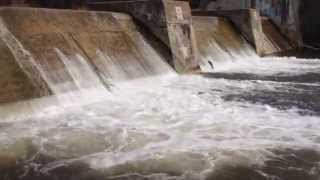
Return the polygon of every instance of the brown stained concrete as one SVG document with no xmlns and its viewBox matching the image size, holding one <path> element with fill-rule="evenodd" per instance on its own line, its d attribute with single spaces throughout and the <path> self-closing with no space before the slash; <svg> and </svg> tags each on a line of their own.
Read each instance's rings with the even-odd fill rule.
<svg viewBox="0 0 320 180">
<path fill-rule="evenodd" d="M 195 29 L 197 42 L 198 42 L 198 45 L 200 52 L 210 46 L 210 41 L 214 41 L 222 47 L 229 51 L 238 51 L 245 47 L 243 46 L 247 44 L 247 43 L 239 34 L 228 20 L 224 18 L 214 17 L 197 16 L 193 16 L 193 25 Z"/>
<path fill-rule="evenodd" d="M 65 65 L 60 59 L 54 48 L 58 48 L 63 51 L 64 54 L 71 55 L 75 53 L 79 53 L 79 51 L 75 46 L 73 42 L 66 39 L 62 33 L 49 33 L 47 34 L 41 34 L 30 36 L 25 36 L 21 37 L 21 41 L 28 50 L 30 52 L 34 55 L 35 62 L 46 72 L 46 79 L 56 84 L 67 82 L 71 83 L 70 84 L 69 89 L 65 89 L 62 91 L 66 92 L 69 90 L 76 90 L 76 86 L 73 81 L 72 78 L 67 71 Z"/>
<path fill-rule="evenodd" d="M 294 48 L 294 46 L 290 44 L 289 40 L 285 38 L 277 28 L 270 22 L 271 21 L 261 17 L 259 12 L 254 9 L 246 10 L 236 10 L 214 11 L 194 11 L 191 13 L 195 16 L 205 16 L 218 17 L 222 17 L 226 18 L 232 22 L 232 23 L 246 40 L 252 45 L 256 48 L 257 55 L 263 56 L 278 53 L 289 50 Z"/>
<path fill-rule="evenodd" d="M 263 44 L 263 55 L 268 55 L 277 53 L 281 52 L 285 52 L 289 50 L 291 50 L 295 48 L 285 36 L 281 34 L 280 30 L 276 28 L 276 26 L 272 23 L 270 19 L 266 18 L 262 18 Z"/>
<path fill-rule="evenodd" d="M 22 36 L 29 36 L 41 34 L 56 33 L 78 33 L 83 32 L 92 33 L 102 31 L 123 31 L 120 29 L 118 24 L 111 12 L 107 13 L 99 13 L 83 11 L 67 10 L 40 9 L 32 8 L 1 8 L 1 18 L 5 21 L 8 28 L 11 32 L 19 38 Z"/>
<path fill-rule="evenodd" d="M 88 33 L 72 34 L 73 38 L 82 49 L 85 54 L 92 62 L 101 75 L 102 77 L 117 80 L 125 80 L 138 78 L 154 74 L 161 74 L 165 68 L 165 62 L 157 65 L 154 63 L 159 62 L 159 58 L 151 46 L 147 45 L 147 41 L 140 32 L 130 16 L 118 13 L 113 14 L 123 31 Z M 162 65 L 164 69 L 161 68 Z"/>
<path fill-rule="evenodd" d="M 252 16 L 250 12 L 250 10 L 230 10 L 228 11 L 193 11 L 192 14 L 194 16 L 201 16 L 216 17 L 220 17 L 228 19 L 237 29 L 246 40 L 254 46 L 256 46 L 256 42 L 255 31 L 258 27 L 253 28 L 254 25 L 251 23 L 256 22 L 251 20 Z"/>
<path fill-rule="evenodd" d="M 188 3 L 179 1 L 163 0 L 165 16 L 166 16 L 167 29 L 169 37 L 171 50 L 172 50 L 174 61 L 174 65 L 175 69 L 179 72 L 189 72 L 197 69 L 199 64 L 198 60 L 197 47 L 195 40 L 192 23 L 192 18 L 190 5 Z"/>
<path fill-rule="evenodd" d="M 172 56 L 170 61 L 174 61 L 172 64 L 177 71 L 181 73 L 186 73 L 198 68 L 198 61 L 196 43 L 194 42 L 193 31 L 191 23 L 191 10 L 188 2 L 183 1 L 163 0 L 157 0 L 153 1 L 112 1 L 97 3 L 89 3 L 89 8 L 96 10 L 105 11 L 107 10 L 119 12 L 125 12 L 131 15 L 157 38 L 168 47 Z"/>
<path fill-rule="evenodd" d="M 3 78 L 5 85 L 1 86 L 0 95 L 0 104 L 13 102 L 30 99 L 37 97 L 46 96 L 55 92 L 51 84 L 57 85 L 67 83 L 69 87 L 62 90 L 65 91 L 76 90 L 75 85 L 65 65 L 57 54 L 56 49 L 60 50 L 67 56 L 74 56 L 78 54 L 85 57 L 84 53 L 80 49 L 72 38 L 70 33 L 91 33 L 107 31 L 121 31 L 121 29 L 113 17 L 111 13 L 102 13 L 98 14 L 86 12 L 77 12 L 73 11 L 23 8 L 0 8 L 0 16 L 2 24 L 1 29 L 1 39 L 6 42 L 1 46 L 0 51 L 5 51 L 9 48 L 11 56 L 5 56 L 5 52 L 1 54 L 1 60 L 2 64 L 0 72 L 12 77 L 14 72 L 24 78 L 19 81 L 12 78 Z M 8 70 L 8 62 L 16 65 Z"/>
<path fill-rule="evenodd" d="M 230 61 L 236 55 L 240 56 L 246 53 L 254 52 L 252 47 L 248 43 L 239 33 L 234 27 L 228 19 L 220 17 L 196 16 L 192 17 L 195 34 L 201 60 L 202 65 L 208 64 L 210 67 L 215 62 L 221 62 Z M 213 62 L 209 63 L 206 57 L 211 57 Z"/>
<path fill-rule="evenodd" d="M 145 40 L 143 36 L 139 33 L 131 17 L 125 14 L 108 12 L 99 12 L 64 10 L 58 10 L 27 8 L 0 8 L 0 73 L 5 74 L 0 80 L 0 104 L 13 102 L 51 95 L 57 93 L 55 86 L 61 87 L 58 92 L 66 92 L 77 88 L 63 57 L 67 58 L 70 61 L 79 61 L 79 57 L 85 61 L 103 84 L 108 84 L 108 79 L 122 80 L 126 79 L 135 78 L 162 73 L 161 65 L 165 71 L 167 67 L 165 61 L 160 65 L 156 63 L 162 60 L 159 56 Z M 116 77 L 119 73 L 121 77 Z"/>
<path fill-rule="evenodd" d="M 0 100 L 0 104 L 8 102 L 12 102 L 26 99 L 39 96 L 39 93 L 34 85 L 31 81 L 26 75 L 26 74 L 22 72 L 18 64 L 14 59 L 14 57 L 7 46 L 5 44 L 1 39 L 0 41 L 0 57 L 1 55 L 0 64 Z"/>
<path fill-rule="evenodd" d="M 90 34 L 80 34 L 74 35 L 74 39 L 79 43 L 87 55 L 93 62 L 93 63 L 105 77 L 110 78 L 116 80 L 121 80 L 138 78 L 143 76 L 143 71 L 148 67 L 144 67 L 143 58 L 140 54 L 135 51 L 134 44 L 128 36 L 126 36 L 124 32 L 112 32 L 114 33 L 106 32 L 100 32 L 102 33 Z M 112 73 L 113 70 L 118 71 L 123 71 L 125 72 Z"/>
</svg>

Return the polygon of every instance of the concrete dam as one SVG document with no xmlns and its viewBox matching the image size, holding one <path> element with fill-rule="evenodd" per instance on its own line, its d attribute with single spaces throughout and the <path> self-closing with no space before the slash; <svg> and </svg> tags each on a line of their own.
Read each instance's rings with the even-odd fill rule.
<svg viewBox="0 0 320 180">
<path fill-rule="evenodd" d="M 182 1 L 162 0 L 163 1 L 89 2 L 86 10 L 66 10 L 24 7 L 0 7 L 0 180 L 172 180 L 245 180 L 249 179 L 264 180 L 319 180 L 320 174 L 320 62 L 317 58 L 299 58 L 291 56 L 286 52 L 297 52 L 298 44 L 287 37 L 270 18 L 264 16 L 256 9 L 205 11 L 200 9 L 192 10 L 187 2 Z"/>
</svg>

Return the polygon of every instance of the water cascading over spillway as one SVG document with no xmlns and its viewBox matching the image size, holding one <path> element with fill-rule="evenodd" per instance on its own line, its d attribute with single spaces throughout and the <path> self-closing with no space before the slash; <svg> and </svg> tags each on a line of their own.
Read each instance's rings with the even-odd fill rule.
<svg viewBox="0 0 320 180">
<path fill-rule="evenodd" d="M 40 97 L 54 95 L 61 104 L 74 104 L 75 100 L 93 101 L 93 99 L 99 100 L 103 97 L 103 93 L 108 91 L 113 82 L 123 81 L 173 72 L 171 68 L 157 52 L 151 47 L 143 36 L 137 30 L 132 20 L 128 15 L 116 13 L 103 13 L 75 12 L 48 10 L 39 10 L 25 8 L 19 9 L 3 8 L 0 13 L 1 19 L 1 38 L 7 49 L 3 49 L 12 56 L 4 60 L 9 63 L 15 64 L 16 68 L 14 71 L 19 71 L 30 80 L 26 80 L 35 90 L 34 95 L 20 95 L 24 90 L 14 92 L 9 98 L 2 98 L 4 103 L 8 103 L 31 99 L 35 97 Z M 7 83 L 15 84 L 13 79 L 7 78 Z M 6 90 L 11 92 L 10 86 Z M 99 94 L 94 98 L 93 94 Z"/>
<path fill-rule="evenodd" d="M 240 59 L 259 58 L 256 54 L 254 49 L 250 45 L 236 30 L 233 26 L 227 19 L 219 17 L 197 16 L 192 17 L 195 30 L 196 39 L 199 50 L 200 58 L 200 66 L 203 72 L 213 72 L 223 70 L 236 64 L 241 63 Z"/>
<path fill-rule="evenodd" d="M 320 176 L 320 108 L 319 104 L 320 90 L 320 61 L 316 59 L 312 60 L 291 58 L 258 58 L 252 49 L 233 29 L 226 20 L 217 18 L 194 17 L 195 28 L 203 69 L 212 72 L 209 74 L 172 76 L 172 70 L 134 27 L 130 18 L 124 14 L 23 9 L 19 10 L 1 9 L 0 14 L 2 21 L 0 32 L 0 50 L 4 59 L 0 63 L 6 66 L 6 79 L 0 79 L 1 95 L 11 92 L 10 98 L 3 96 L 0 107 L 0 179 L 13 180 L 70 180 L 74 179 L 91 180 L 121 180 L 126 179 L 149 180 L 232 180 L 245 179 L 268 180 L 272 179 L 287 180 L 317 180 Z M 33 106 L 32 113 L 28 108 L 24 111 L 25 106 L 18 105 L 22 101 Z M 211 30 L 207 28 L 213 24 L 218 28 Z M 6 86 L 20 83 L 22 87 Z M 32 89 L 33 93 L 26 91 L 22 94 L 21 90 Z M 31 21 L 23 21 L 18 17 L 23 17 Z M 208 61 L 212 63 L 214 70 Z"/>
</svg>

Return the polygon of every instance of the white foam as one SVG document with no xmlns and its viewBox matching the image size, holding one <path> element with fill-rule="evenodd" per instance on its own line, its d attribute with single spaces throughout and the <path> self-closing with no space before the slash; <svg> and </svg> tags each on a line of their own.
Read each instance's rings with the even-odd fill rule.
<svg viewBox="0 0 320 180">
<path fill-rule="evenodd" d="M 228 63 L 223 63 L 216 68 L 214 72 L 237 73 L 246 73 L 262 75 L 280 75 L 278 74 L 287 75 L 297 75 L 309 73 L 318 73 L 320 68 L 320 63 L 319 59 L 299 59 L 292 57 L 288 58 L 286 57 L 280 58 L 282 57 L 267 57 L 263 58 L 255 57 L 250 57 L 242 58 L 241 57 L 234 61 L 236 62 Z"/>
<path fill-rule="evenodd" d="M 295 109 L 287 110 L 281 110 L 267 105 L 242 102 L 225 101 L 222 96 L 236 92 L 240 94 L 247 91 L 258 91 L 265 88 L 270 90 L 281 91 L 281 87 L 285 88 L 286 84 L 267 82 L 236 81 L 221 79 L 208 79 L 197 76 L 166 76 L 160 81 L 156 78 L 142 79 L 117 85 L 113 88 L 113 93 L 100 102 L 89 105 L 59 110 L 59 114 L 32 120 L 33 126 L 28 123 L 20 123 L 8 129 L 8 137 L 15 137 L 14 133 L 19 132 L 19 136 L 31 136 L 39 142 L 45 141 L 41 135 L 44 131 L 59 134 L 60 129 L 95 132 L 105 137 L 107 143 L 112 143 L 111 147 L 102 152 L 97 152 L 80 158 L 95 168 L 109 168 L 129 162 L 141 161 L 152 159 L 164 158 L 173 153 L 194 153 L 203 155 L 213 166 L 218 163 L 237 163 L 253 164 L 262 163 L 270 153 L 268 149 L 273 148 L 292 147 L 307 148 L 320 148 L 319 144 L 315 141 L 315 137 L 320 137 L 320 124 L 319 117 L 299 114 Z M 198 92 L 203 92 L 200 96 Z"/>
</svg>

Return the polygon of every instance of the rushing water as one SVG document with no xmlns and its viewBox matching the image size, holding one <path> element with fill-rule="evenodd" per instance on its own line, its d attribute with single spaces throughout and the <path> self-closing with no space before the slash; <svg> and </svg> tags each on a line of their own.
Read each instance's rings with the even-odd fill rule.
<svg viewBox="0 0 320 180">
<path fill-rule="evenodd" d="M 16 114 L 14 119 L 2 117 L 0 121 L 0 180 L 91 180 L 114 179 L 171 179 L 246 180 L 253 179 L 260 180 L 320 180 L 320 61 L 288 58 L 268 58 L 239 63 L 211 74 L 178 76 L 172 73 L 162 76 L 139 79 L 113 84 L 109 91 L 101 89 L 86 92 L 86 99 L 99 96 L 99 101 L 86 101 L 82 98 L 75 99 L 74 106 L 63 106 L 53 103 L 38 108 L 34 115 L 30 116 Z M 74 77 L 78 76 L 79 72 L 73 71 Z M 50 101 L 50 98 L 36 101 Z M 75 95 L 83 96 L 84 92 Z"/>
<path fill-rule="evenodd" d="M 213 26 L 205 19 L 197 17 L 196 34 L 199 43 L 201 58 L 200 64 L 203 74 L 178 76 L 151 47 L 143 36 L 135 30 L 102 34 L 96 37 L 75 35 L 61 40 L 62 44 L 74 43 L 83 46 L 81 51 L 73 51 L 50 42 L 35 41 L 48 46 L 45 52 L 29 52 L 27 47 L 0 21 L 0 37 L 9 48 L 18 64 L 31 79 L 42 88 L 48 88 L 52 96 L 9 104 L 0 106 L 0 180 L 137 180 L 203 180 L 320 180 L 320 61 L 315 59 L 277 58 L 258 58 L 253 50 L 225 20 L 209 18 Z"/>
</svg>

